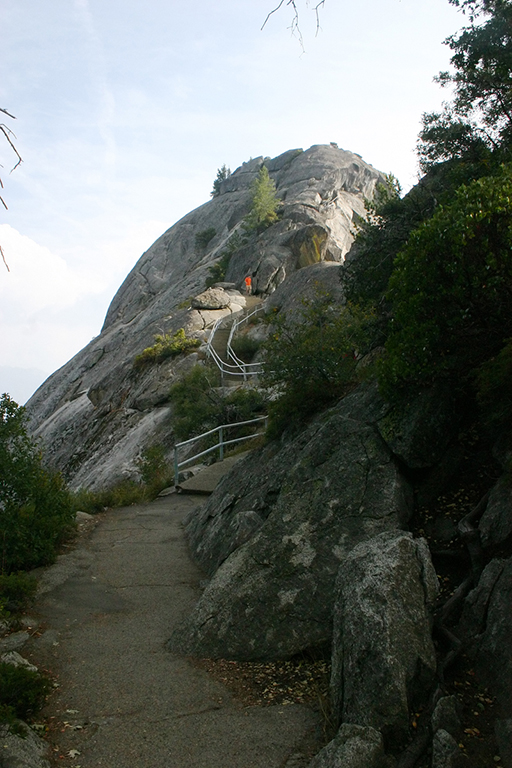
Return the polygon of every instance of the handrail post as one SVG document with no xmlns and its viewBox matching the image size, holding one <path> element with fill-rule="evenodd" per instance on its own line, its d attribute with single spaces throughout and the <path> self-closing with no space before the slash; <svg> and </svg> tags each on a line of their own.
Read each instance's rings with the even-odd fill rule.
<svg viewBox="0 0 512 768">
<path fill-rule="evenodd" d="M 223 434 L 223 430 L 222 425 L 219 430 L 219 457 L 220 461 L 223 461 L 224 457 L 224 453 Z"/>
<path fill-rule="evenodd" d="M 175 445 L 174 450 L 174 483 L 175 487 L 178 485 L 179 481 L 179 477 L 178 456 L 178 449 Z"/>
</svg>

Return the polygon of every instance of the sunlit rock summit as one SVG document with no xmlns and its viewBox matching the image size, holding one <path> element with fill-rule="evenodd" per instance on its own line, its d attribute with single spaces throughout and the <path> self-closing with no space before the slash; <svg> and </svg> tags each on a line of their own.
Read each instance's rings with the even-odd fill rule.
<svg viewBox="0 0 512 768">
<path fill-rule="evenodd" d="M 39 389 L 27 404 L 33 433 L 42 440 L 48 463 L 63 472 L 71 486 L 98 489 L 128 478 L 137 478 L 137 459 L 145 447 L 158 443 L 170 450 L 174 441 L 170 424 L 169 389 L 174 379 L 201 357 L 201 351 L 140 371 L 134 370 L 134 358 L 153 343 L 155 335 L 182 329 L 204 342 L 215 318 L 241 310 L 245 303 L 243 293 L 244 277 L 250 274 L 254 293 L 264 299 L 280 288 L 284 297 L 289 279 L 300 271 L 300 279 L 290 282 L 292 296 L 310 279 L 338 282 L 334 272 L 352 246 L 355 222 L 365 215 L 364 199 L 371 197 L 382 175 L 359 157 L 332 144 L 288 151 L 273 159 L 260 157 L 243 164 L 221 183 L 217 195 L 176 223 L 144 253 L 118 290 L 110 306 L 100 335 L 53 375 Z M 252 201 L 251 185 L 265 163 L 283 206 L 278 222 L 234 251 L 224 279 L 230 285 L 224 307 L 205 308 L 193 298 L 204 292 L 211 269 L 235 234 L 240 232 Z"/>
</svg>

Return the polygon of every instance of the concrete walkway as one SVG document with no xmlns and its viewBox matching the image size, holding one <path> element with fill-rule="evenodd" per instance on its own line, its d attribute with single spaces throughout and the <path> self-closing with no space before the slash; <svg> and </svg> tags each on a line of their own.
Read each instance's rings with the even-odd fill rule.
<svg viewBox="0 0 512 768">
<path fill-rule="evenodd" d="M 179 483 L 178 490 L 184 493 L 202 495 L 210 495 L 214 490 L 221 479 L 232 467 L 235 463 L 248 454 L 248 451 L 225 458 L 223 461 L 218 461 L 204 468 L 195 475 L 187 480 Z"/>
<path fill-rule="evenodd" d="M 54 765 L 78 768 L 288 768 L 308 764 L 300 756 L 300 745 L 317 726 L 317 715 L 303 705 L 245 707 L 236 701 L 226 688 L 188 660 L 168 652 L 165 645 L 174 626 L 190 612 L 200 592 L 199 585 L 202 575 L 188 558 L 180 520 L 202 500 L 197 496 L 174 494 L 147 505 L 134 506 L 105 513 L 96 528 L 72 551 L 43 573 L 37 605 L 40 626 L 23 651 L 38 666 L 49 668 L 60 684 L 43 714 L 55 724 L 50 734 L 53 746 Z"/>
</svg>

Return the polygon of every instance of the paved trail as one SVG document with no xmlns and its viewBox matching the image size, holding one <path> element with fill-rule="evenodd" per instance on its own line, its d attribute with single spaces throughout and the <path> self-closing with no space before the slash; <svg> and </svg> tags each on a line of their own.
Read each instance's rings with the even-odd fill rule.
<svg viewBox="0 0 512 768">
<path fill-rule="evenodd" d="M 44 573 L 37 608 L 43 634 L 33 637 L 29 645 L 30 657 L 56 675 L 60 685 L 47 707 L 46 714 L 55 718 L 55 765 L 78 768 L 277 768 L 304 764 L 296 755 L 301 743 L 316 726 L 316 716 L 305 706 L 245 707 L 233 699 L 228 690 L 190 662 L 165 650 L 165 643 L 175 625 L 189 612 L 198 596 L 201 574 L 189 559 L 180 522 L 184 514 L 202 501 L 198 496 L 173 495 L 146 505 L 134 506 L 106 513 L 91 534 Z"/>
</svg>

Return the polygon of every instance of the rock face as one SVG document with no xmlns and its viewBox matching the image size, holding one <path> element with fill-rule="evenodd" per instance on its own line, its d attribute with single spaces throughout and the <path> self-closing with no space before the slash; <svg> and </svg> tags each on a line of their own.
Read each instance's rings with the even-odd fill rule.
<svg viewBox="0 0 512 768">
<path fill-rule="evenodd" d="M 437 582 L 426 541 L 413 539 L 410 533 L 385 532 L 354 547 L 341 564 L 338 574 L 335 605 L 331 687 L 335 720 L 376 728 L 392 746 L 406 742 L 410 726 L 410 709 L 413 704 L 419 705 L 425 691 L 429 691 L 436 669 L 436 656 L 431 636 L 432 613 L 438 590 Z"/>
<path fill-rule="evenodd" d="M 264 299 L 298 270 L 306 271 L 322 263 L 342 262 L 353 240 L 353 221 L 364 215 L 364 199 L 372 196 L 375 186 L 384 177 L 355 154 L 329 146 L 317 145 L 306 151 L 293 150 L 273 159 L 258 158 L 245 163 L 220 185 L 219 194 L 175 224 L 144 254 L 119 289 L 110 306 L 100 335 L 44 383 L 27 404 L 32 430 L 42 441 L 49 464 L 62 471 L 72 487 L 84 486 L 93 489 L 138 476 L 136 461 L 143 447 L 161 443 L 169 451 L 174 441 L 170 431 L 168 393 L 172 381 L 188 363 L 180 359 L 139 371 L 133 369 L 133 358 L 153 343 L 155 335 L 184 329 L 187 334 L 204 338 L 217 318 L 240 310 L 245 302 L 242 293 L 244 276 L 251 274 L 253 290 Z M 209 270 L 221 257 L 230 239 L 241 232 L 242 221 L 251 206 L 251 185 L 265 161 L 283 204 L 281 220 L 264 232 L 251 237 L 233 253 L 223 287 L 204 293 Z"/>
<path fill-rule="evenodd" d="M 512 719 L 512 701 L 510 693 L 512 689 L 512 644 L 510 639 L 512 635 L 512 558 L 506 559 L 493 559 L 486 567 L 477 586 L 467 597 L 459 630 L 460 634 L 466 641 L 481 678 L 491 689 L 496 697 L 500 706 L 502 717 Z"/>
<path fill-rule="evenodd" d="M 385 758 L 382 735 L 373 728 L 349 724 L 344 724 L 340 729 L 337 735 L 309 764 L 309 768 L 360 768 L 391 768 L 395 764 L 392 758 Z"/>
<path fill-rule="evenodd" d="M 195 558 L 213 577 L 189 620 L 171 637 L 170 649 L 211 657 L 251 659 L 287 658 L 303 650 L 331 643 L 334 583 L 340 564 L 354 545 L 384 531 L 396 530 L 405 525 L 410 513 L 410 492 L 374 424 L 386 408 L 373 387 L 362 387 L 305 430 L 297 440 L 277 451 L 271 445 L 237 463 L 236 473 L 226 476 L 204 507 L 187 522 L 187 533 Z"/>
</svg>

